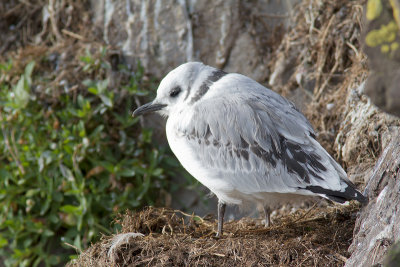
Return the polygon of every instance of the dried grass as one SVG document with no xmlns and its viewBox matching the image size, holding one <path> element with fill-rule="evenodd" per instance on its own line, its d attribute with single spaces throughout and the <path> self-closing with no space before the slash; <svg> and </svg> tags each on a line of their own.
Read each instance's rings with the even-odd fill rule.
<svg viewBox="0 0 400 267">
<path fill-rule="evenodd" d="M 239 221 L 226 222 L 224 236 L 220 239 L 214 239 L 216 222 L 169 209 L 149 207 L 138 213 L 128 212 L 116 221 L 122 225 L 122 233 L 137 232 L 146 236 L 132 238 L 109 256 L 108 252 L 114 236 L 104 236 L 101 241 L 93 245 L 80 255 L 79 259 L 70 263 L 68 267 L 77 266 L 140 266 L 144 265 L 155 266 L 298 266 L 343 266 L 349 254 L 347 249 L 351 242 L 356 213 L 359 208 L 353 204 L 346 207 L 315 208 L 308 210 L 301 209 L 292 214 L 278 217 L 273 227 L 266 228 L 262 225 L 260 220 L 244 218 Z"/>
<path fill-rule="evenodd" d="M 300 88 L 308 98 L 307 105 L 303 110 L 306 116 L 310 120 L 318 134 L 318 140 L 327 150 L 330 154 L 341 160 L 334 145 L 336 135 L 341 127 L 340 123 L 344 118 L 344 114 L 348 89 L 358 86 L 367 76 L 366 56 L 360 50 L 360 37 L 362 14 L 362 6 L 365 2 L 364 0 L 356 1 L 324 1 L 302 1 L 296 9 L 294 20 L 294 26 L 284 38 L 281 45 L 275 55 L 275 59 L 270 62 L 281 62 L 295 66 L 290 77 L 274 87 L 284 95 L 290 95 L 293 90 Z M 271 68 L 277 68 L 276 64 L 271 64 Z"/>
</svg>

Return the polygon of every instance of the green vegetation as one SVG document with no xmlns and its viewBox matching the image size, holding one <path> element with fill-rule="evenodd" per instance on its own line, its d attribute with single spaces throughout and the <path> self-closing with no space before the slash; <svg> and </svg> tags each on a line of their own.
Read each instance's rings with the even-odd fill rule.
<svg viewBox="0 0 400 267">
<path fill-rule="evenodd" d="M 120 89 L 109 88 L 108 72 L 111 66 L 105 58 L 106 52 L 104 48 L 95 55 L 87 52 L 80 57 L 79 75 L 85 77 L 82 83 L 75 87 L 64 84 L 61 90 L 50 85 L 54 78 L 54 72 L 45 72 L 39 65 L 49 65 L 47 56 L 28 63 L 20 73 L 15 73 L 13 59 L 0 64 L 0 253 L 0 258 L 5 258 L 5 266 L 48 266 L 65 263 L 68 259 L 68 254 L 74 253 L 71 246 L 80 250 L 99 238 L 101 233 L 108 233 L 112 219 L 117 211 L 132 210 L 161 201 L 160 192 L 169 189 L 168 176 L 180 165 L 163 150 L 158 150 L 151 142 L 151 132 L 141 128 L 138 119 L 130 117 L 134 106 L 134 98 L 148 93 L 143 87 L 143 70 L 139 65 L 133 73 L 123 66 L 119 66 L 119 72 L 127 77 L 125 85 Z M 60 93 L 55 97 L 55 91 Z"/>
</svg>

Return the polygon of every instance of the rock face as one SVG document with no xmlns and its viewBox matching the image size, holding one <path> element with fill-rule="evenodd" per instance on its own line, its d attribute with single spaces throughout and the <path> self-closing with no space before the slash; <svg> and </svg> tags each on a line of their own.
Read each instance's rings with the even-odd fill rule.
<svg viewBox="0 0 400 267">
<path fill-rule="evenodd" d="M 251 1 L 229 0 L 179 1 L 169 0 L 130 0 L 124 1 L 108 0 L 92 1 L 94 9 L 94 20 L 104 40 L 113 47 L 122 51 L 128 62 L 134 65 L 139 59 L 146 70 L 153 75 L 160 77 L 164 76 L 168 71 L 185 62 L 193 60 L 199 60 L 211 65 L 231 71 L 239 72 L 260 81 L 267 77 L 266 68 L 267 52 L 278 44 L 284 31 L 275 29 L 283 29 L 290 21 L 290 11 L 293 5 L 298 0 L 288 0 L 284 1 L 274 0 Z"/>
<path fill-rule="evenodd" d="M 355 226 L 353 242 L 349 249 L 352 255 L 346 262 L 346 266 L 372 266 L 375 264 L 382 263 L 387 250 L 396 242 L 400 240 L 400 164 L 400 135 L 396 134 L 393 138 L 377 161 L 370 179 L 365 190 L 366 194 L 369 199 L 369 204 L 363 208 Z"/>
</svg>

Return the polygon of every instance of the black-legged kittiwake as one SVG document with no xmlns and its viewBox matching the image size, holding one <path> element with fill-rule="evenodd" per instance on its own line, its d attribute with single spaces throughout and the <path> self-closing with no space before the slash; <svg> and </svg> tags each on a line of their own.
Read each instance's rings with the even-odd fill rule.
<svg viewBox="0 0 400 267">
<path fill-rule="evenodd" d="M 317 141 L 312 126 L 302 113 L 287 99 L 244 75 L 226 72 L 197 62 L 190 62 L 182 65 L 171 71 L 160 83 L 156 97 L 153 101 L 134 110 L 134 116 L 156 111 L 167 118 L 166 131 L 169 144 L 173 152 L 186 170 L 194 177 L 213 192 L 218 198 L 218 236 L 222 235 L 223 219 L 226 204 L 241 204 L 248 201 L 258 203 L 265 207 L 267 225 L 269 221 L 269 205 L 277 199 L 296 195 L 319 196 L 341 203 L 351 200 L 357 200 L 363 203 L 367 200 L 347 177 L 345 171 L 326 151 Z"/>
</svg>

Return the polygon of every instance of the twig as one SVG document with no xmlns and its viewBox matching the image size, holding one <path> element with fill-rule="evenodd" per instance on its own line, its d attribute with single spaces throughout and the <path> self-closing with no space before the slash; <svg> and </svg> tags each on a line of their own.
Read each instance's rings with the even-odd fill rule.
<svg viewBox="0 0 400 267">
<path fill-rule="evenodd" d="M 312 207 L 307 210 L 305 214 L 304 214 L 297 219 L 291 222 L 291 223 L 295 223 L 307 216 L 315 207 L 317 204 L 316 202 Z"/>
<path fill-rule="evenodd" d="M 86 39 L 82 36 L 73 32 L 69 31 L 65 29 L 62 29 L 62 33 L 69 36 L 79 40 L 83 40 L 82 41 Z"/>
<path fill-rule="evenodd" d="M 281 14 L 283 15 L 277 14 L 266 14 L 258 13 L 253 15 L 257 16 L 271 18 L 279 18 L 284 19 L 289 17 L 289 15 L 287 14 Z"/>
<path fill-rule="evenodd" d="M 51 24 L 52 30 L 56 37 L 59 41 L 63 40 L 63 38 L 60 33 L 57 27 L 57 22 L 55 18 L 54 1 L 55 0 L 49 0 L 48 11 L 50 16 L 49 16 Z"/>
<path fill-rule="evenodd" d="M 360 55 L 359 52 L 355 46 L 348 41 L 346 41 L 346 45 L 348 45 L 355 53 L 357 58 L 359 58 Z"/>
<path fill-rule="evenodd" d="M 335 54 L 335 63 L 324 82 L 316 94 L 314 99 L 318 100 L 327 85 L 331 79 L 334 73 L 337 69 L 339 67 L 340 59 L 341 54 L 342 56 L 343 45 L 343 41 L 342 41 L 340 42 L 339 43 L 339 47 L 336 49 Z"/>
<path fill-rule="evenodd" d="M 322 85 L 315 96 L 316 101 L 319 98 L 327 85 L 329 82 L 331 78 L 333 73 L 335 72 L 339 65 L 339 61 L 337 60 L 335 60 L 335 63 L 327 77 Z"/>
<path fill-rule="evenodd" d="M 76 250 L 76 251 L 81 253 L 82 251 L 80 249 L 73 245 L 66 242 L 64 242 L 64 245 L 68 246 Z"/>
<path fill-rule="evenodd" d="M 318 88 L 320 83 L 321 76 L 322 70 L 325 64 L 323 64 L 322 60 L 326 60 L 327 52 L 324 50 L 323 56 L 319 57 L 317 66 L 318 65 L 316 81 L 316 88 Z M 327 25 L 322 34 L 319 44 L 320 48 L 322 48 L 323 47 L 329 30 L 332 23 L 335 18 L 336 17 L 332 16 L 329 21 Z"/>
<path fill-rule="evenodd" d="M 193 217 L 198 218 L 203 224 L 204 220 L 199 216 L 191 214 L 193 215 L 191 215 L 179 210 L 174 210 L 174 212 L 176 212 L 180 213 L 185 216 L 188 217 Z"/>
<path fill-rule="evenodd" d="M 347 258 L 344 256 L 338 253 L 336 253 L 333 255 L 345 263 L 347 262 L 348 258 Z"/>
</svg>

